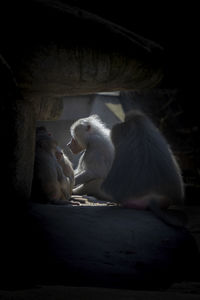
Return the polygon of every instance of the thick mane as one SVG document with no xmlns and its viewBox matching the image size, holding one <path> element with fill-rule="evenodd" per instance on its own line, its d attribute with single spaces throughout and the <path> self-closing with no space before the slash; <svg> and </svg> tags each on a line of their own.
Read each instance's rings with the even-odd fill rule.
<svg viewBox="0 0 200 300">
<path fill-rule="evenodd" d="M 92 115 L 87 118 L 87 119 L 94 129 L 96 133 L 98 133 L 105 136 L 109 136 L 110 135 L 110 131 L 101 120 L 98 116 L 99 115 Z"/>
<path fill-rule="evenodd" d="M 110 135 L 110 131 L 101 120 L 98 115 L 90 115 L 90 116 L 86 118 L 80 119 L 73 124 L 72 125 L 70 131 L 71 131 L 71 135 L 74 136 L 74 132 L 76 127 L 80 125 L 88 125 L 90 124 L 93 130 L 96 134 L 100 134 L 102 136 L 108 137 Z"/>
</svg>

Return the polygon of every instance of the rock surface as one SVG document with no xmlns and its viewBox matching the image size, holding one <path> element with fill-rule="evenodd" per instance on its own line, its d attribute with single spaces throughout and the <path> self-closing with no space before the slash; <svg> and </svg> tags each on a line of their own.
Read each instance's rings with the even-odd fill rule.
<svg viewBox="0 0 200 300">
<path fill-rule="evenodd" d="M 34 269 L 30 275 L 34 283 L 43 284 L 60 284 L 82 286 L 95 286 L 115 288 L 148 289 L 165 288 L 174 282 L 186 279 L 191 276 L 191 271 L 198 267 L 198 250 L 193 238 L 185 228 L 176 229 L 161 222 L 150 212 L 123 209 L 115 206 L 108 206 L 102 203 L 102 205 L 66 206 L 45 205 L 37 204 L 32 205 L 28 216 L 32 221 L 32 225 L 30 238 L 35 246 L 30 250 L 34 252 L 33 263 L 28 270 Z"/>
<path fill-rule="evenodd" d="M 46 98 L 102 91 L 141 88 L 154 86 L 161 80 L 162 76 L 160 56 L 162 56 L 162 48 L 157 44 L 96 15 L 74 6 L 70 4 L 70 1 L 65 1 L 31 0 L 28 4 L 23 1 L 17 3 L 13 3 L 12 12 L 9 6 L 3 5 L 0 16 L 9 16 L 15 26 L 7 26 L 6 33 L 2 34 L 1 40 L 2 44 L 1 48 L 1 52 L 7 62 L 12 68 L 17 81 L 25 98 L 34 101 L 38 97 L 43 97 L 43 102 Z M 37 15 L 37 23 L 35 21 Z"/>
<path fill-rule="evenodd" d="M 168 291 L 137 291 L 114 289 L 97 288 L 85 287 L 68 287 L 58 286 L 50 287 L 46 286 L 42 286 L 35 289 L 15 291 L 13 292 L 4 291 L 0 291 L 0 296 L 2 300 L 30 300 L 34 299 L 41 300 L 51 299 L 62 300 L 81 300 L 85 299 L 90 300 L 103 300 L 101 299 L 108 300 L 112 299 L 119 300 L 156 300 L 199 300 L 199 294 L 184 293 L 180 291 L 176 292 Z"/>
</svg>

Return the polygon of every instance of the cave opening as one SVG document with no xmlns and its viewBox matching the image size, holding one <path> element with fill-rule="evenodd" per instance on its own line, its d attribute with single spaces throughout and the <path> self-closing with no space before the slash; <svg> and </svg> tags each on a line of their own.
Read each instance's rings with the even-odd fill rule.
<svg viewBox="0 0 200 300">
<path fill-rule="evenodd" d="M 198 262 L 198 252 L 193 239 L 187 235 L 187 231 L 182 235 L 177 234 L 177 229 L 171 228 L 161 223 L 149 212 L 144 212 L 121 210 L 98 199 L 97 203 L 87 202 L 78 206 L 69 207 L 49 205 L 35 205 L 31 211 L 31 216 L 37 219 L 36 223 L 42 231 L 42 241 L 48 249 L 48 258 L 44 252 L 43 272 L 39 280 L 51 285 L 57 282 L 66 285 L 66 280 L 63 275 L 67 270 L 72 276 L 67 284 L 74 286 L 83 286 L 88 285 L 112 288 L 139 289 L 167 289 L 175 283 L 193 275 L 192 266 Z M 185 164 L 184 147 L 188 150 L 189 142 L 182 133 L 183 123 L 183 112 L 179 100 L 177 90 L 150 89 L 141 91 L 126 91 L 110 93 L 101 93 L 63 97 L 63 109 L 58 120 L 37 121 L 35 126 L 44 126 L 58 139 L 59 143 L 76 168 L 80 156 L 73 156 L 66 146 L 70 138 L 70 126 L 77 119 L 86 117 L 97 113 L 110 129 L 116 124 L 123 122 L 126 113 L 133 109 L 139 109 L 145 112 L 149 116 L 168 139 L 183 170 L 184 180 L 191 180 L 187 173 L 194 172 L 191 164 Z M 190 221 L 195 212 L 190 205 L 185 208 Z M 184 267 L 180 267 L 185 261 L 186 251 L 194 257 Z M 177 253 L 168 252 L 170 247 L 177 249 L 185 247 L 181 256 Z M 45 267 L 51 275 L 53 271 L 61 273 L 57 279 L 47 276 Z M 150 241 L 148 235 L 152 237 L 152 230 L 157 232 L 156 239 Z M 138 257 L 143 241 L 146 251 Z M 162 248 L 162 255 L 158 250 L 156 262 L 154 249 Z M 163 246 L 164 235 L 169 241 Z M 135 243 L 139 246 L 134 251 L 132 247 Z M 119 261 L 127 260 L 123 267 Z M 135 284 L 131 282 L 130 277 L 134 278 Z M 150 271 L 152 279 L 148 280 Z M 196 235 L 194 240 L 199 243 Z M 189 196 L 186 200 L 186 206 L 189 200 Z M 142 215 L 143 222 L 139 221 Z M 113 238 L 113 232 L 117 237 Z M 149 225 L 150 231 L 146 230 Z M 110 242 L 112 239 L 112 247 Z"/>
<path fill-rule="evenodd" d="M 25 5 L 20 1 L 10 8 L 10 4 L 2 6 L 1 14 L 3 22 L 0 63 L 1 89 L 1 135 L 5 146 L 1 147 L 3 177 L 1 181 L 2 190 L 7 194 L 2 196 L 1 223 L 1 247 L 0 258 L 2 279 L 0 285 L 4 289 L 23 289 L 47 284 L 53 286 L 62 284 L 66 286 L 79 286 L 102 287 L 96 291 L 102 295 L 104 288 L 108 286 L 107 295 L 111 292 L 111 288 L 122 289 L 159 290 L 167 290 L 172 283 L 179 281 L 188 292 L 196 290 L 191 281 L 199 282 L 199 131 L 198 110 L 195 110 L 195 100 L 191 101 L 191 94 L 186 96 L 185 88 L 196 73 L 191 72 L 191 58 L 194 60 L 193 39 L 188 30 L 189 24 L 180 23 L 177 15 L 181 15 L 181 21 L 187 19 L 169 6 L 165 19 L 156 9 L 152 15 L 148 10 L 148 26 L 144 23 L 144 7 L 132 23 L 132 8 L 127 16 L 127 8 L 124 16 L 127 22 L 116 24 L 112 23 L 122 16 L 122 6 L 118 5 L 118 14 L 110 21 L 103 18 L 110 13 L 104 5 L 106 13 L 102 15 L 103 7 L 100 15 L 80 9 L 78 1 L 30 1 Z M 181 230 L 172 228 L 162 223 L 147 211 L 141 212 L 111 206 L 103 207 L 63 207 L 55 205 L 37 204 L 29 205 L 35 150 L 35 126 L 45 124 L 58 139 L 62 147 L 66 148 L 67 136 L 63 137 L 62 132 L 68 132 L 71 122 L 80 116 L 88 116 L 93 111 L 98 112 L 103 111 L 109 123 L 122 121 L 125 113 L 131 108 L 141 108 L 151 118 L 167 137 L 180 163 L 183 173 L 186 190 L 186 210 L 189 220 L 187 227 Z M 164 44 L 166 52 L 160 45 L 134 33 L 135 29 L 142 34 Z M 101 91 L 122 90 L 118 95 L 106 95 Z M 96 101 L 101 97 L 118 98 L 114 101 Z M 68 152 L 76 167 L 77 160 Z M 161 35 L 158 29 L 161 22 L 163 29 Z M 171 8 L 174 13 L 172 20 L 169 16 Z M 63 100 L 65 109 L 60 115 Z M 5 16 L 9 21 L 5 30 Z M 124 24 L 131 27 L 126 29 L 120 26 Z M 177 94 L 176 86 L 183 91 Z M 84 296 L 84 290 L 80 288 L 80 294 Z M 165 71 L 163 82 L 163 59 Z M 70 117 L 65 121 L 64 113 Z M 189 287 L 183 283 L 188 280 Z M 180 52 L 184 57 L 183 61 Z"/>
</svg>

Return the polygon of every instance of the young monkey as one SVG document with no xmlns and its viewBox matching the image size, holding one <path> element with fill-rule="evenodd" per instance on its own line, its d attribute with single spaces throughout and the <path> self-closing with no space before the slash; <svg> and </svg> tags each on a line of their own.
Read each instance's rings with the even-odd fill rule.
<svg viewBox="0 0 200 300">
<path fill-rule="evenodd" d="M 34 171 L 32 192 L 32 196 L 34 199 L 34 201 L 45 203 L 60 204 L 69 204 L 69 200 L 71 195 L 71 186 L 70 179 L 64 175 L 63 169 L 56 159 L 56 151 L 58 146 L 56 141 L 47 131 L 45 127 L 41 126 L 36 129 L 36 141 L 35 156 Z"/>
</svg>

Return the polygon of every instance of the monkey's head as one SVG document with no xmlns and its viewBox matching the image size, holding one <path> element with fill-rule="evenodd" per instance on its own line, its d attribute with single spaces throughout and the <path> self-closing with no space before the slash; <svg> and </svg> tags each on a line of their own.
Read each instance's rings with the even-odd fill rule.
<svg viewBox="0 0 200 300">
<path fill-rule="evenodd" d="M 50 133 L 48 133 L 48 131 L 42 127 L 36 130 L 36 147 L 40 148 L 48 152 L 56 153 L 55 152 L 56 150 L 58 145 L 56 140 L 52 137 Z"/>
<path fill-rule="evenodd" d="M 125 139 L 129 138 L 130 130 L 130 125 L 125 122 L 121 123 L 120 123 L 113 126 L 111 134 L 111 138 L 113 143 L 115 147 L 115 148 L 119 145 L 124 142 Z"/>
<path fill-rule="evenodd" d="M 143 122 L 144 116 L 144 115 L 141 111 L 137 110 L 131 110 L 126 114 L 125 121 L 121 123 L 119 123 L 113 126 L 111 136 L 113 144 L 116 146 L 125 140 L 130 139 L 132 132 L 134 132 L 136 128 L 138 123 Z"/>
<path fill-rule="evenodd" d="M 93 134 L 98 135 L 99 132 L 107 134 L 107 129 L 101 121 L 99 117 L 96 115 L 92 115 L 87 118 L 80 119 L 73 123 L 70 129 L 71 133 L 71 140 L 68 144 L 68 146 L 73 153 L 77 154 L 81 152 L 86 149 L 92 136 L 95 135 Z"/>
<path fill-rule="evenodd" d="M 85 119 L 80 119 L 74 123 L 72 125 L 70 129 L 71 133 L 71 141 L 67 144 L 71 151 L 75 154 L 77 154 L 81 152 L 88 147 L 87 146 L 87 145 L 91 129 L 91 125 L 89 121 L 86 117 Z"/>
</svg>

